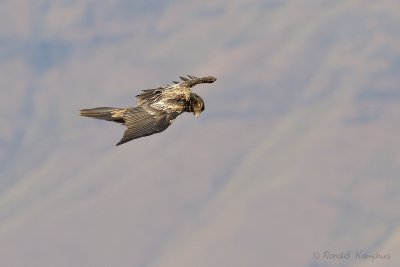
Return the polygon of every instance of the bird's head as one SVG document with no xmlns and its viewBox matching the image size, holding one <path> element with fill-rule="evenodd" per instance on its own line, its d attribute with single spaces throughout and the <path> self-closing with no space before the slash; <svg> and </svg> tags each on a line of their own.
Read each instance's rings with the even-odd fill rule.
<svg viewBox="0 0 400 267">
<path fill-rule="evenodd" d="M 193 114 L 198 118 L 200 115 L 205 109 L 205 107 L 203 99 L 198 95 L 194 93 L 192 93 L 190 97 L 190 104 L 189 111 L 194 113 Z"/>
</svg>

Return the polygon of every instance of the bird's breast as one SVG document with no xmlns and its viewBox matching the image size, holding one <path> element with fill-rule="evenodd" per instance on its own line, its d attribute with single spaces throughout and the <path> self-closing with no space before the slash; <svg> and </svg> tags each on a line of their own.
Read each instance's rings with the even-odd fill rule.
<svg viewBox="0 0 400 267">
<path fill-rule="evenodd" d="M 151 108 L 161 111 L 170 112 L 178 112 L 180 113 L 184 111 L 186 106 L 184 102 L 180 103 L 182 102 L 171 100 L 161 100 L 151 104 Z"/>
</svg>

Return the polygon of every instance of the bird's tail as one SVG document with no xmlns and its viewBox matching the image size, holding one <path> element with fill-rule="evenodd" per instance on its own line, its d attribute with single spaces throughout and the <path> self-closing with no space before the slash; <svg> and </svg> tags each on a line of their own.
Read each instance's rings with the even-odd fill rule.
<svg viewBox="0 0 400 267">
<path fill-rule="evenodd" d="M 80 115 L 82 116 L 105 120 L 110 121 L 112 121 L 120 123 L 124 123 L 124 119 L 123 116 L 127 109 L 122 108 L 106 107 L 97 107 L 99 108 L 84 109 L 80 110 Z"/>
</svg>

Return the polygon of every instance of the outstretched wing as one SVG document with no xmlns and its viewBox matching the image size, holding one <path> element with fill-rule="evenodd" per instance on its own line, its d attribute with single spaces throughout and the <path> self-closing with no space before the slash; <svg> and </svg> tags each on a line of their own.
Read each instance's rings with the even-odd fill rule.
<svg viewBox="0 0 400 267">
<path fill-rule="evenodd" d="M 198 84 L 205 83 L 212 83 L 217 79 L 211 76 L 199 78 L 192 75 L 188 75 L 188 77 L 179 76 L 182 81 L 179 82 L 174 80 L 172 85 L 160 86 L 158 88 L 152 89 L 142 90 L 143 92 L 136 96 L 138 100 L 138 105 L 141 106 L 141 105 L 154 103 L 164 97 L 169 98 L 179 96 L 184 97 L 188 102 L 191 91 L 191 87 L 192 87 Z"/>
<path fill-rule="evenodd" d="M 168 113 L 160 111 L 154 114 L 150 113 L 141 107 L 134 108 L 129 108 L 123 115 L 124 123 L 127 127 L 121 140 L 116 144 L 117 146 L 132 140 L 135 139 L 146 136 L 161 132 L 168 128 L 179 114 L 175 112 L 171 113 Z"/>
</svg>

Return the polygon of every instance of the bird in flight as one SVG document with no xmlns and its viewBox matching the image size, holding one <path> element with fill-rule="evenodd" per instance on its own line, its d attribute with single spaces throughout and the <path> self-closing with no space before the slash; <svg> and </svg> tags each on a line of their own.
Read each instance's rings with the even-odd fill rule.
<svg viewBox="0 0 400 267">
<path fill-rule="evenodd" d="M 116 144 L 117 146 L 138 138 L 162 132 L 170 126 L 177 116 L 185 112 L 192 112 L 197 118 L 205 108 L 203 99 L 198 95 L 192 92 L 191 88 L 198 84 L 215 82 L 216 78 L 209 76 L 200 78 L 190 75 L 187 77 L 180 77 L 181 82 L 173 81 L 172 85 L 161 86 L 157 88 L 142 90 L 143 92 L 136 96 L 138 103 L 136 107 L 124 108 L 102 107 L 80 110 L 80 115 L 88 117 L 121 123 L 127 127 L 121 140 Z"/>
</svg>

